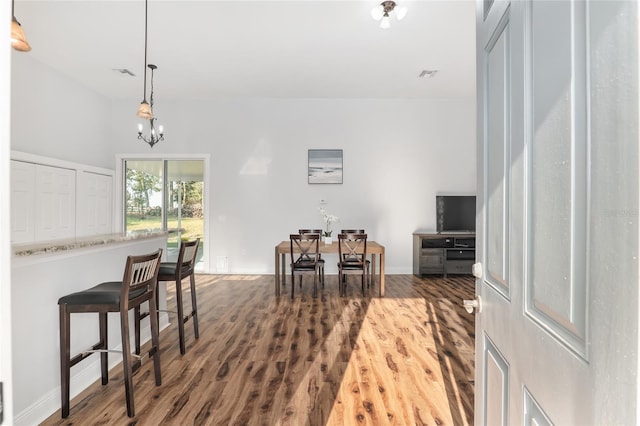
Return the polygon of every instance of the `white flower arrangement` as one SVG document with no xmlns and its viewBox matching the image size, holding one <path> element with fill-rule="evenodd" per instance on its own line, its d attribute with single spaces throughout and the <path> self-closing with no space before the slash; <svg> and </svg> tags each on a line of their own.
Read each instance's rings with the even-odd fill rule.
<svg viewBox="0 0 640 426">
<path fill-rule="evenodd" d="M 325 224 L 325 229 L 323 233 L 324 237 L 331 237 L 332 230 L 331 229 L 331 224 L 334 222 L 339 222 L 339 218 L 335 215 L 327 213 L 325 209 L 321 207 L 320 206 L 319 211 Z"/>
</svg>

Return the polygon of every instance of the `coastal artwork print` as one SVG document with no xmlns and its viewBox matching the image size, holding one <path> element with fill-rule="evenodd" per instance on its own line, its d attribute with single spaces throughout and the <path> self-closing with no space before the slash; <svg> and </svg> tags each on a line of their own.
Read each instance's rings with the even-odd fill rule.
<svg viewBox="0 0 640 426">
<path fill-rule="evenodd" d="M 310 149 L 308 152 L 308 184 L 343 184 L 343 151 L 340 149 Z"/>
</svg>

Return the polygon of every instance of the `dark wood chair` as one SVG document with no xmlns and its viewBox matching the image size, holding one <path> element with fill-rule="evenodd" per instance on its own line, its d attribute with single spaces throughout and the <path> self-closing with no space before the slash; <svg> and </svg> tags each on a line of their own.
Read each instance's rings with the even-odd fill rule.
<svg viewBox="0 0 640 426">
<path fill-rule="evenodd" d="M 343 234 L 366 234 L 366 231 L 363 229 L 342 229 L 341 232 Z M 370 287 L 371 283 L 370 265 L 370 261 L 368 259 L 364 259 L 366 260 L 367 274 L 368 278 L 367 282 L 367 286 Z M 346 280 L 346 276 L 342 278 Z"/>
<path fill-rule="evenodd" d="M 362 279 L 362 293 L 365 297 L 365 279 L 368 274 L 367 255 L 367 250 L 366 246 L 367 240 L 367 234 L 361 233 L 340 233 L 338 237 L 339 261 L 338 265 L 339 273 L 339 282 L 341 287 L 340 292 L 342 296 L 346 295 L 347 275 L 361 275 Z"/>
<path fill-rule="evenodd" d="M 317 234 L 290 234 L 290 241 L 291 269 L 291 298 L 294 299 L 295 279 L 296 275 L 300 276 L 300 285 L 302 284 L 302 275 L 309 275 L 313 274 L 314 278 L 313 287 L 313 298 L 317 297 L 317 280 L 319 272 L 319 242 L 320 236 Z"/>
<path fill-rule="evenodd" d="M 183 356 L 186 352 L 185 345 L 185 335 L 184 324 L 192 318 L 195 339 L 199 338 L 196 290 L 195 283 L 195 275 L 194 270 L 200 239 L 181 242 L 177 262 L 162 262 L 160 265 L 158 281 L 175 281 L 176 291 L 177 318 L 179 337 L 180 352 Z M 190 280 L 191 306 L 191 312 L 185 316 L 184 311 L 182 293 L 182 282 L 187 276 Z"/>
<path fill-rule="evenodd" d="M 101 379 L 103 385 L 108 384 L 108 352 L 112 352 L 108 346 L 107 313 L 118 312 L 120 317 L 123 364 L 127 414 L 130 418 L 135 416 L 132 374 L 139 369 L 142 360 L 140 356 L 132 354 L 130 349 L 129 320 L 129 310 L 140 306 L 143 302 L 148 302 L 150 311 L 152 346 L 147 355 L 153 357 L 156 387 L 161 385 L 161 376 L 159 350 L 159 330 L 157 318 L 156 293 L 162 248 L 156 252 L 138 256 L 127 256 L 123 281 L 105 282 L 88 289 L 61 297 L 58 301 L 60 324 L 60 351 L 62 418 L 68 417 L 70 408 L 69 402 L 70 392 L 70 368 L 95 353 L 100 353 L 101 361 Z M 71 358 L 70 349 L 70 317 L 72 313 L 92 313 L 98 313 L 100 341 L 87 350 Z"/>
<path fill-rule="evenodd" d="M 318 255 L 319 270 L 320 276 L 320 282 L 323 289 L 324 287 L 324 271 L 325 261 L 326 260 L 322 259 L 320 252 Z M 299 229 L 299 234 L 316 234 L 320 236 L 321 237 L 323 232 L 322 229 Z"/>
</svg>

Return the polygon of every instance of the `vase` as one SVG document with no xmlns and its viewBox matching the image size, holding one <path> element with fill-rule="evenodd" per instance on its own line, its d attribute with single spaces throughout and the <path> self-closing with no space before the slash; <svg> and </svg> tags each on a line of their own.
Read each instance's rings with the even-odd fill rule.
<svg viewBox="0 0 640 426">
<path fill-rule="evenodd" d="M 324 244 L 332 244 L 332 237 L 330 236 L 324 236 L 323 238 Z"/>
</svg>

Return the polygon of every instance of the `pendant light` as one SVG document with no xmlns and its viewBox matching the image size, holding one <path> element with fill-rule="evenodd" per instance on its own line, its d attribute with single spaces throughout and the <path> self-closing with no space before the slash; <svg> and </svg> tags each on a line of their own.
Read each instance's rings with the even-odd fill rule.
<svg viewBox="0 0 640 426">
<path fill-rule="evenodd" d="M 13 48 L 18 51 L 24 52 L 28 52 L 32 49 L 27 40 L 21 25 L 15 17 L 14 10 L 14 0 L 12 0 L 12 12 L 11 35 L 11 43 Z"/>
<path fill-rule="evenodd" d="M 394 14 L 398 21 L 402 20 L 406 15 L 407 11 L 407 7 L 397 6 L 396 1 L 389 0 L 385 0 L 378 6 L 371 10 L 371 15 L 373 19 L 380 22 L 380 28 L 384 29 L 388 29 L 390 26 L 390 16 Z"/>
<path fill-rule="evenodd" d="M 146 86 L 147 76 L 146 72 L 147 66 L 147 20 L 148 0 L 145 0 L 145 22 L 144 61 L 144 73 L 143 96 L 143 100 L 140 105 L 137 112 L 137 116 L 144 119 L 153 119 L 153 114 L 150 106 L 146 99 Z"/>
<path fill-rule="evenodd" d="M 155 126 L 156 117 L 149 118 L 149 135 L 147 136 L 143 134 L 144 127 L 142 123 L 138 124 L 138 139 L 142 140 L 150 145 L 151 149 L 157 143 L 164 140 L 163 125 L 159 125 L 157 132 Z M 154 72 L 158 67 L 153 64 L 148 64 L 148 67 L 151 71 L 151 77 L 150 106 L 150 110 L 153 111 L 154 99 L 154 87 L 153 82 Z"/>
</svg>

